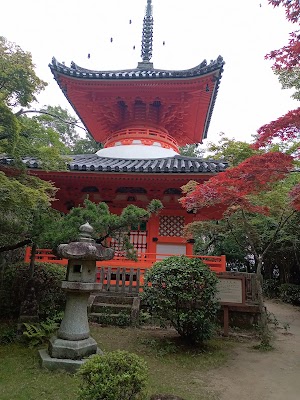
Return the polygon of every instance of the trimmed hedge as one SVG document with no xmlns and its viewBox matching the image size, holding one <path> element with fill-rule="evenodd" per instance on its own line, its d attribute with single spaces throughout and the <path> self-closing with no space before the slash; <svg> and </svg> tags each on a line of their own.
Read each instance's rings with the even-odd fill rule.
<svg viewBox="0 0 300 400">
<path fill-rule="evenodd" d="M 35 293 L 39 308 L 39 316 L 41 320 L 51 317 L 64 310 L 65 300 L 65 294 L 60 287 L 61 280 L 65 280 L 66 268 L 58 264 L 48 263 L 36 263 L 33 280 L 32 282 L 35 289 Z M 26 287 L 29 280 L 29 264 L 25 263 L 16 263 L 18 264 L 7 265 L 4 270 L 1 278 L 0 305 L 0 317 L 9 318 L 17 318 L 20 313 L 20 307 L 24 297 Z"/>
<path fill-rule="evenodd" d="M 81 378 L 79 397 L 80 400 L 93 400 L 97 399 L 110 400 L 140 400 L 145 399 L 145 390 L 148 374 L 148 370 L 145 361 L 140 357 L 135 354 L 120 350 L 102 355 L 94 355 L 80 367 L 78 374 Z"/>
<path fill-rule="evenodd" d="M 145 278 L 144 291 L 142 295 L 143 303 L 150 314 L 157 318 L 163 323 L 170 323 L 185 340 L 191 343 L 200 343 L 211 338 L 214 333 L 216 317 L 219 307 L 219 303 L 216 298 L 217 284 L 217 278 L 215 273 L 211 271 L 201 260 L 196 258 L 192 259 L 185 256 L 172 256 L 154 264 L 152 268 L 147 271 Z"/>
</svg>

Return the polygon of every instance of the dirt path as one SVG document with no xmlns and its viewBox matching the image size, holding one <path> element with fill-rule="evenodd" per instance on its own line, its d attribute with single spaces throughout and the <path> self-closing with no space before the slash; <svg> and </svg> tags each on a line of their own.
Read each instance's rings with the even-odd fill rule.
<svg viewBox="0 0 300 400">
<path fill-rule="evenodd" d="M 261 352 L 254 350 L 249 343 L 243 343 L 233 350 L 232 355 L 226 365 L 214 372 L 214 386 L 219 395 L 220 400 L 300 400 L 300 308 L 271 301 L 266 304 L 268 311 L 274 315 L 279 324 L 275 332 L 274 350 L 269 352 Z"/>
</svg>

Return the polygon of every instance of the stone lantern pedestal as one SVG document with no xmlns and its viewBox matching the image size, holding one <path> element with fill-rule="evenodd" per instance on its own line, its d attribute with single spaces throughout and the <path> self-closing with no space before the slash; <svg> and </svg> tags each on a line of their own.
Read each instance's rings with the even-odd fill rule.
<svg viewBox="0 0 300 400">
<path fill-rule="evenodd" d="M 65 369 L 73 373 L 84 361 L 84 359 L 91 355 L 101 351 L 97 346 L 96 342 L 90 335 L 87 311 L 88 301 L 90 293 L 101 289 L 102 285 L 95 283 L 96 269 L 96 260 L 105 260 L 113 258 L 114 253 L 112 249 L 106 249 L 101 245 L 96 243 L 90 236 L 94 229 L 87 223 L 80 227 L 79 241 L 68 244 L 63 244 L 58 247 L 58 253 L 60 257 L 69 259 L 68 263 L 66 281 L 62 281 L 62 287 L 66 292 L 67 298 L 64 316 L 57 334 L 50 339 L 48 350 L 41 350 L 39 351 L 43 366 L 49 369 Z"/>
</svg>

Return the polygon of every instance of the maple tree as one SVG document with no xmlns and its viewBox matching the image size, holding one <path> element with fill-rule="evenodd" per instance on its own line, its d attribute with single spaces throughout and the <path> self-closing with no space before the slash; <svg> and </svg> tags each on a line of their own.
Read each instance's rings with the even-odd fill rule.
<svg viewBox="0 0 300 400">
<path fill-rule="evenodd" d="M 300 100 L 300 31 L 296 30 L 290 34 L 290 38 L 288 44 L 277 50 L 271 51 L 265 58 L 273 61 L 273 70 L 278 77 L 284 88 L 295 88 L 296 92 L 293 97 Z M 300 121 L 300 108 L 290 111 L 285 115 L 280 117 L 276 120 L 262 126 L 258 131 L 258 135 L 255 148 L 263 147 L 271 143 L 273 139 L 277 138 L 284 141 L 291 140 L 295 140 L 299 139 Z M 297 0 L 269 0 L 269 3 L 275 7 L 281 6 L 285 7 L 286 17 L 291 23 L 299 23 L 300 19 L 300 2 Z"/>
<path fill-rule="evenodd" d="M 296 211 L 292 208 L 294 197 L 288 205 L 286 200 L 287 194 L 294 182 L 284 188 L 281 184 L 288 177 L 293 170 L 293 156 L 277 151 L 252 156 L 236 166 L 216 175 L 202 185 L 192 181 L 182 187 L 185 196 L 180 200 L 182 205 L 189 211 L 198 213 L 198 218 L 202 220 L 201 210 L 207 215 L 207 209 L 212 208 L 222 212 L 222 218 L 226 221 L 228 230 L 241 248 L 245 247 L 245 243 L 255 260 L 257 275 L 257 285 L 262 326 L 262 345 L 269 346 L 269 335 L 262 294 L 262 270 L 264 258 L 274 243 L 279 233 Z M 267 216 L 272 213 L 276 216 L 271 225 L 267 227 L 267 239 L 260 237 L 265 235 L 265 224 L 261 230 L 261 219 L 252 217 L 260 214 Z M 236 230 L 233 226 L 233 220 L 242 230 L 242 234 L 236 235 Z M 277 185 L 277 190 L 272 199 L 271 195 Z"/>
<path fill-rule="evenodd" d="M 187 195 L 181 199 L 181 204 L 189 211 L 198 210 L 203 210 L 209 207 L 214 207 L 218 206 L 222 208 L 224 213 L 232 213 L 238 208 L 242 208 L 247 211 L 267 214 L 269 210 L 267 206 L 262 206 L 256 203 L 250 195 L 257 194 L 271 188 L 273 183 L 285 177 L 293 168 L 293 157 L 287 154 L 279 152 L 272 152 L 250 157 L 235 167 L 228 169 L 224 172 L 213 177 L 202 185 L 195 182 L 190 182 L 183 187 L 183 192 Z"/>
<path fill-rule="evenodd" d="M 231 216 L 234 216 L 239 226 L 243 227 L 244 237 L 256 261 L 258 290 L 263 332 L 262 339 L 262 344 L 268 344 L 268 335 L 267 320 L 264 309 L 262 294 L 262 267 L 264 258 L 283 228 L 300 207 L 300 185 L 297 177 L 286 186 L 285 197 L 279 208 L 275 198 L 271 199 L 276 203 L 272 211 L 268 196 L 273 192 L 280 197 L 280 185 L 294 169 L 294 161 L 299 155 L 299 147 L 297 143 L 300 137 L 300 108 L 289 112 L 285 115 L 259 128 L 256 142 L 253 146 L 254 151 L 265 147 L 266 153 L 253 155 L 241 163 L 230 168 L 201 185 L 194 182 L 190 182 L 182 188 L 185 195 L 181 200 L 182 205 L 190 212 L 198 213 L 198 219 L 212 219 L 212 214 L 206 210 L 215 209 L 215 219 L 221 216 L 227 223 L 229 231 L 234 235 Z M 299 67 L 300 55 L 300 32 L 296 31 L 291 34 L 288 45 L 267 55 L 266 58 L 274 61 L 273 70 L 278 76 L 283 87 L 297 89 L 294 98 L 300 99 L 300 71 Z M 295 23 L 299 22 L 300 16 L 300 0 L 268 0 L 273 7 L 285 6 L 287 20 Z M 257 218 L 256 227 L 252 216 L 259 215 L 267 216 L 273 211 L 277 218 L 273 227 L 268 228 L 269 238 L 265 241 L 259 239 L 262 234 L 257 228 L 261 221 Z M 235 236 L 236 242 L 242 245 L 240 236 Z M 276 184 L 279 191 L 275 192 Z M 281 144 L 289 142 L 287 146 Z M 274 151 L 275 148 L 282 151 Z M 260 245 L 264 242 L 264 246 Z"/>
</svg>

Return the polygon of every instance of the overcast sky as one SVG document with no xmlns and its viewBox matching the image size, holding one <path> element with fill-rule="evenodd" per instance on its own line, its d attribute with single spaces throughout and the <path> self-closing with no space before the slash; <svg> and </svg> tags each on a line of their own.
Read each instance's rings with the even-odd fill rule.
<svg viewBox="0 0 300 400">
<path fill-rule="evenodd" d="M 271 62 L 264 60 L 265 54 L 288 43 L 288 33 L 297 28 L 285 20 L 284 11 L 267 5 L 267 0 L 153 0 L 154 28 L 154 47 L 152 60 L 155 68 L 174 69 L 185 69 L 194 67 L 205 59 L 209 61 L 222 55 L 226 63 L 208 135 L 208 141 L 217 142 L 220 132 L 224 132 L 227 136 L 249 141 L 259 127 L 284 114 L 289 110 L 298 107 L 298 103 L 290 98 L 291 92 L 282 89 L 271 69 Z M 40 105 L 60 105 L 65 108 L 69 105 L 53 78 L 48 65 L 54 55 L 58 61 L 68 64 L 72 61 L 83 67 L 96 70 L 135 68 L 140 58 L 142 23 L 147 0 L 93 0 L 89 1 L 63 0 L 14 0 L 1 3 L 1 29 L 0 34 L 32 53 L 38 76 L 49 83 L 48 87 L 39 97 Z"/>
</svg>

